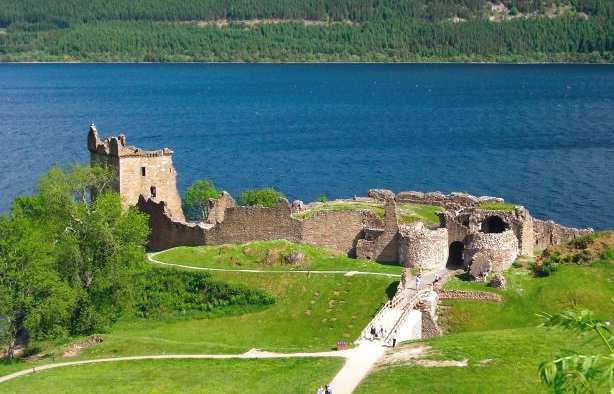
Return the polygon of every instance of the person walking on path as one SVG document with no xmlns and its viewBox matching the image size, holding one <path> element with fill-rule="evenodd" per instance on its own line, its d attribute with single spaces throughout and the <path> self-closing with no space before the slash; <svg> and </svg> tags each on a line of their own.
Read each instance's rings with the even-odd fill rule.
<svg viewBox="0 0 614 394">
<path fill-rule="evenodd" d="M 421 274 L 418 274 L 416 277 L 415 281 L 416 283 L 416 291 L 418 291 L 420 286 L 421 280 Z"/>
<path fill-rule="evenodd" d="M 385 336 L 384 334 L 384 330 L 383 325 L 380 325 L 380 331 L 379 329 L 380 336 L 383 340 Z"/>
<path fill-rule="evenodd" d="M 325 386 L 325 394 L 332 394 L 332 390 L 331 388 L 328 384 L 326 385 Z"/>
<path fill-rule="evenodd" d="M 317 389 L 316 394 L 325 394 L 324 388 L 321 384 L 320 387 Z"/>
</svg>

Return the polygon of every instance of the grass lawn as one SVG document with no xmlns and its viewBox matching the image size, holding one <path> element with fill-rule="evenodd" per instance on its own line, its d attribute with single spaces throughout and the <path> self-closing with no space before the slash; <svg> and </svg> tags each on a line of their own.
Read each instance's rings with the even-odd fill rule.
<svg viewBox="0 0 614 394">
<path fill-rule="evenodd" d="M 264 360 L 170 360 L 128 361 L 69 367 L 46 371 L 18 378 L 12 381 L 0 384 L 0 391 L 14 393 L 67 393 L 71 392 L 88 393 L 251 393 L 314 393 L 320 384 L 329 382 L 342 365 L 343 359 L 332 358 L 304 359 Z"/>
<path fill-rule="evenodd" d="M 357 393 L 457 393 L 461 394 L 486 393 L 547 393 L 546 387 L 541 385 L 537 373 L 539 364 L 556 356 L 562 349 L 589 350 L 595 349 L 602 344 L 588 340 L 593 337 L 576 336 L 558 329 L 528 328 L 515 329 L 479 332 L 468 332 L 435 338 L 425 342 L 433 347 L 433 354 L 428 358 L 444 360 L 461 360 L 468 359 L 468 367 L 424 367 L 413 364 L 396 364 L 380 367 L 369 375 L 358 388 Z M 490 319 L 497 319 L 494 314 Z"/>
<path fill-rule="evenodd" d="M 227 353 L 241 353 L 253 348 L 282 352 L 317 351 L 331 350 L 339 339 L 353 341 L 382 304 L 395 289 L 397 281 L 393 278 L 364 276 L 347 277 L 339 274 L 255 274 L 216 272 L 213 277 L 227 282 L 243 284 L 264 290 L 274 295 L 277 301 L 274 305 L 258 311 L 244 314 L 207 319 L 199 319 L 195 316 L 158 319 L 134 319 L 117 322 L 109 334 L 104 334 L 104 342 L 82 352 L 80 358 L 150 354 Z"/>
<path fill-rule="evenodd" d="M 402 204 L 397 204 L 399 223 L 410 223 L 418 221 L 422 221 L 428 225 L 438 225 L 440 222 L 439 218 L 436 213 L 443 211 L 443 208 L 438 206 L 423 204 L 417 204 L 406 203 Z"/>
<path fill-rule="evenodd" d="M 484 210 L 506 211 L 512 211 L 516 208 L 516 204 L 504 202 L 483 202 L 485 203 L 480 203 L 480 208 Z"/>
<path fill-rule="evenodd" d="M 230 269 L 284 270 L 343 271 L 358 271 L 400 274 L 403 269 L 397 264 L 385 264 L 367 260 L 350 258 L 345 255 L 310 245 L 293 243 L 283 240 L 276 240 L 272 241 L 261 241 L 238 245 L 203 246 L 193 247 L 177 247 L 156 255 L 156 259 L 163 262 L 199 267 Z M 306 256 L 303 263 L 295 265 L 289 264 L 284 261 L 284 256 L 288 256 L 294 251 L 300 251 Z"/>
<path fill-rule="evenodd" d="M 513 268 L 507 273 L 508 290 L 500 291 L 487 287 L 485 283 L 466 282 L 454 280 L 446 284 L 446 288 L 468 289 L 499 292 L 504 298 L 503 303 L 456 300 L 442 301 L 443 306 L 449 306 L 445 313 L 443 322 L 449 332 L 479 331 L 534 326 L 540 324 L 540 319 L 536 314 L 540 312 L 554 313 L 567 309 L 580 308 L 591 309 L 598 318 L 609 319 L 614 318 L 614 304 L 610 301 L 614 296 L 614 262 L 596 262 L 589 266 L 569 265 L 560 265 L 558 270 L 550 277 L 536 278 L 527 269 Z"/>
</svg>

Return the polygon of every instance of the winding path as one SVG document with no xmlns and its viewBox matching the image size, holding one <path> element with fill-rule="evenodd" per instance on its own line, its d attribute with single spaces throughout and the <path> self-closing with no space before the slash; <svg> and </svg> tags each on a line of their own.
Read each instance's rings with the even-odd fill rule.
<svg viewBox="0 0 614 394">
<path fill-rule="evenodd" d="M 189 354 L 133 356 L 105 358 L 46 364 L 30 368 L 0 377 L 0 383 L 5 382 L 23 376 L 51 369 L 73 366 L 122 361 L 151 360 L 180 359 L 264 359 L 287 358 L 316 357 L 340 357 L 348 360 L 331 382 L 331 386 L 339 393 L 351 393 L 368 373 L 376 362 L 385 352 L 383 344 L 378 341 L 374 343 L 365 340 L 359 342 L 358 346 L 349 350 L 318 352 L 278 353 L 253 349 L 241 354 Z M 329 271 L 297 270 L 292 271 L 286 270 L 266 270 L 230 269 L 199 267 L 163 262 L 155 258 L 160 252 L 146 254 L 150 263 L 195 270 L 250 273 L 273 273 L 342 274 L 347 276 L 360 275 L 370 275 L 390 277 L 400 277 L 400 274 L 381 273 L 375 272 L 333 270 Z"/>
<path fill-rule="evenodd" d="M 208 271 L 230 272 L 249 273 L 285 273 L 330 274 L 342 274 L 347 276 L 360 275 L 370 275 L 390 277 L 395 277 L 397 278 L 401 276 L 400 274 L 382 273 L 378 272 L 353 271 L 333 270 L 267 270 L 245 269 L 230 269 L 216 268 L 200 267 L 163 262 L 154 258 L 159 254 L 165 252 L 166 251 L 161 251 L 147 254 L 147 258 L 150 263 L 188 269 Z"/>
<path fill-rule="evenodd" d="M 357 349 L 352 349 L 339 351 L 317 352 L 279 353 L 263 351 L 256 349 L 252 349 L 247 352 L 240 354 L 189 354 L 133 356 L 105 358 L 56 363 L 46 364 L 26 369 L 4 376 L 0 376 L 0 383 L 5 382 L 23 376 L 46 370 L 64 367 L 121 361 L 151 360 L 182 359 L 267 359 L 290 358 L 308 358 L 335 357 L 350 358 Z"/>
</svg>

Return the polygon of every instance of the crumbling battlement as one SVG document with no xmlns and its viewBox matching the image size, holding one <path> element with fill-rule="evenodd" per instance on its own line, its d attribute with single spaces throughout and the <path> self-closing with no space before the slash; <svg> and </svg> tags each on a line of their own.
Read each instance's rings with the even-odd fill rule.
<svg viewBox="0 0 614 394">
<path fill-rule="evenodd" d="M 88 130 L 87 144 L 90 152 L 92 164 L 100 164 L 110 167 L 114 176 L 112 186 L 121 196 L 123 204 L 127 206 L 137 204 L 141 195 L 154 201 L 166 203 L 168 213 L 177 221 L 185 221 L 181 205 L 181 200 L 176 185 L 176 172 L 173 165 L 172 158 L 173 152 L 167 148 L 154 151 L 148 151 L 126 145 L 126 137 L 122 135 L 111 137 L 101 141 L 96 127 L 93 123 Z"/>
<path fill-rule="evenodd" d="M 404 191 L 397 194 L 395 199 L 399 203 L 404 203 L 425 204 L 441 206 L 447 209 L 474 208 L 478 208 L 481 203 L 494 202 L 501 203 L 505 201 L 501 198 L 486 196 L 477 197 L 466 193 L 453 192 L 448 195 L 446 195 L 440 192 L 428 192 L 426 193 L 414 191 Z"/>
</svg>

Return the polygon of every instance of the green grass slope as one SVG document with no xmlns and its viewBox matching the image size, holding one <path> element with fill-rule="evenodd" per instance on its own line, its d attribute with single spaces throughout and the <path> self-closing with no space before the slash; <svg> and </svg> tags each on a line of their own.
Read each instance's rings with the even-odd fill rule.
<svg viewBox="0 0 614 394">
<path fill-rule="evenodd" d="M 238 245 L 203 246 L 195 247 L 180 247 L 168 250 L 156 255 L 156 259 L 163 262 L 198 267 L 229 269 L 284 270 L 343 271 L 358 271 L 387 273 L 400 275 L 402 268 L 398 265 L 383 264 L 368 260 L 350 258 L 342 254 L 320 248 L 312 245 L 292 243 L 284 240 L 276 240 L 274 241 L 261 241 Z M 299 251 L 305 255 L 305 259 L 301 264 L 293 265 L 285 262 L 284 257 L 289 255 L 294 251 Z"/>
<path fill-rule="evenodd" d="M 458 300 L 442 301 L 440 307 L 440 321 L 446 332 L 444 336 L 420 342 L 433 347 L 428 359 L 441 360 L 467 360 L 467 367 L 426 367 L 408 362 L 381 366 L 364 381 L 359 388 L 358 393 L 378 392 L 383 393 L 418 392 L 451 393 L 533 393 L 546 392 L 546 387 L 540 384 L 537 373 L 539 364 L 561 354 L 562 349 L 572 349 L 578 351 L 590 351 L 600 349 L 601 344 L 592 337 L 555 329 L 537 328 L 541 321 L 536 313 L 543 312 L 554 313 L 569 309 L 589 309 L 595 312 L 595 317 L 606 320 L 614 318 L 614 260 L 607 248 L 600 254 L 593 253 L 597 260 L 585 265 L 569 264 L 560 265 L 553 275 L 546 277 L 537 277 L 526 267 L 514 267 L 506 275 L 509 287 L 505 290 L 495 290 L 482 283 L 468 282 L 457 278 L 445 284 L 447 289 L 479 290 L 497 292 L 503 296 L 502 303 Z M 603 236 L 597 236 L 599 240 L 607 239 Z"/>
<path fill-rule="evenodd" d="M 344 360 L 335 358 L 305 359 L 267 360 L 176 360 L 130 361 L 68 367 L 46 371 L 18 378 L 0 385 L 0 391 L 7 393 L 67 393 L 71 392 L 88 393 L 250 393 L 313 393 L 320 384 L 330 381 Z"/>
</svg>

